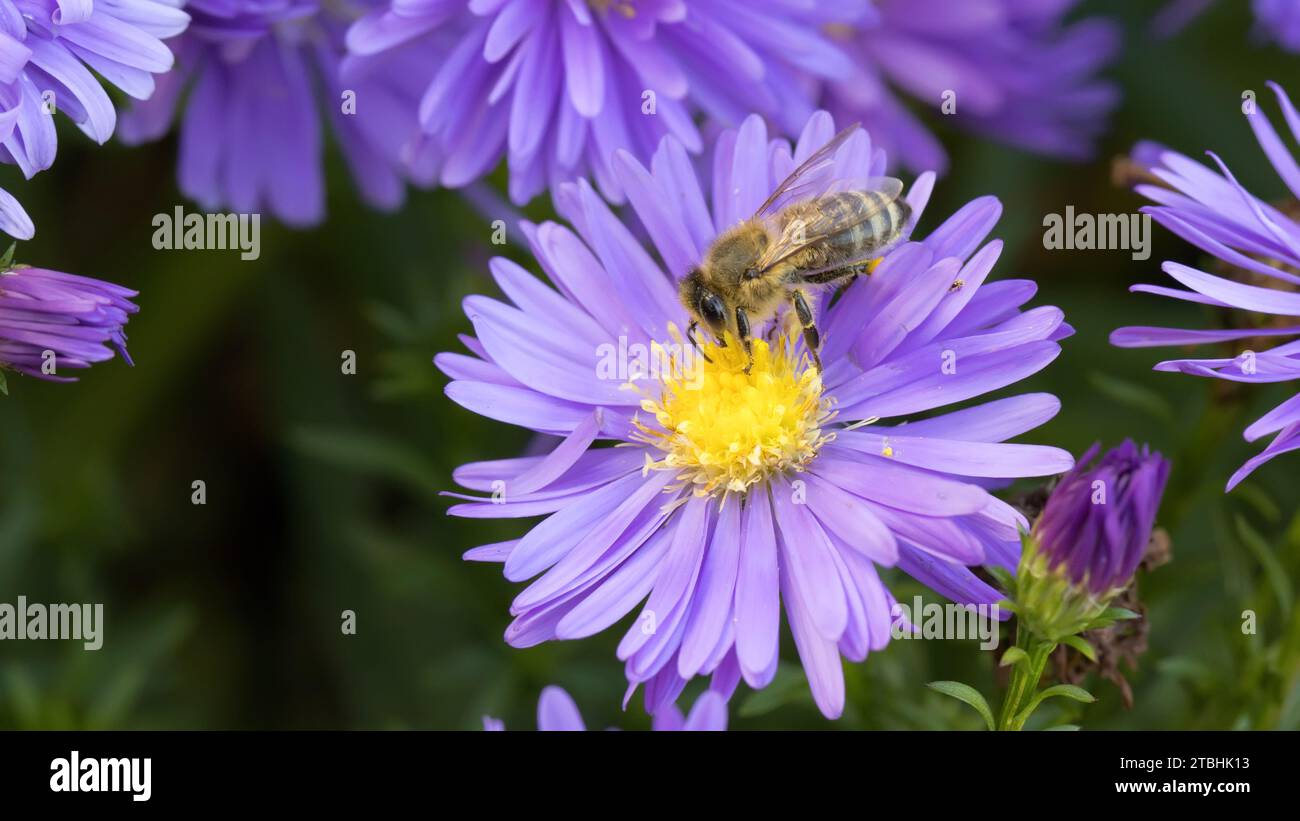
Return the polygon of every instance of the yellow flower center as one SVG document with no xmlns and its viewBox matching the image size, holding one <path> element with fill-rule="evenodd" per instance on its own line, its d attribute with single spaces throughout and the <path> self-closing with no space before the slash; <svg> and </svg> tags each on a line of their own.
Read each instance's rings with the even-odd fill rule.
<svg viewBox="0 0 1300 821">
<path fill-rule="evenodd" d="M 643 391 L 642 410 L 653 418 L 654 424 L 638 416 L 636 423 L 641 439 L 663 453 L 658 461 L 647 455 L 645 470 L 662 469 L 678 471 L 684 485 L 692 485 L 697 496 L 740 492 L 771 477 L 802 470 L 833 435 L 822 431 L 833 415 L 824 396 L 821 376 L 804 355 L 795 360 L 791 339 L 784 334 L 772 345 L 762 339 L 754 339 L 752 366 L 741 344 L 729 335 L 725 347 L 700 340 L 702 354 L 689 346 L 679 347 L 686 355 L 677 359 L 661 374 L 658 397 Z M 676 327 L 669 330 L 672 336 L 680 340 Z"/>
</svg>

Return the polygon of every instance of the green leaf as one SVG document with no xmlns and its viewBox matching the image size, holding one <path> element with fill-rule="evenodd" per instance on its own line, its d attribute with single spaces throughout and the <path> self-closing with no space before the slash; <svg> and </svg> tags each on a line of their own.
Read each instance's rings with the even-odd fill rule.
<svg viewBox="0 0 1300 821">
<path fill-rule="evenodd" d="M 1039 692 L 1031 701 L 1018 717 L 1018 722 L 1022 725 L 1043 701 L 1055 697 L 1064 697 L 1085 703 L 1092 703 L 1097 700 L 1092 694 L 1082 688 L 1073 685 L 1059 684 L 1047 688 Z"/>
<path fill-rule="evenodd" d="M 1284 613 L 1290 612 L 1294 598 L 1293 589 L 1287 573 L 1266 540 L 1250 526 L 1244 517 L 1239 515 L 1234 518 L 1239 537 L 1256 558 Z"/>
<path fill-rule="evenodd" d="M 1173 410 L 1167 401 L 1157 393 L 1141 385 L 1098 372 L 1090 372 L 1087 380 L 1098 393 L 1120 404 L 1149 414 L 1163 421 L 1173 421 Z"/>
<path fill-rule="evenodd" d="M 749 718 L 764 715 L 788 704 L 804 702 L 811 703 L 811 696 L 805 684 L 805 675 L 791 665 L 781 663 L 772 681 L 767 687 L 753 692 L 741 705 L 737 712 L 738 717 Z"/>
<path fill-rule="evenodd" d="M 1027 663 L 1030 659 L 1028 654 L 1022 648 L 1013 646 L 1006 651 L 1003 655 L 1000 662 L 1000 666 L 1009 666 L 1015 664 Z"/>
<path fill-rule="evenodd" d="M 1081 729 L 1080 725 L 1072 724 L 1063 724 L 1045 728 L 1045 731 L 1077 731 Z"/>
<path fill-rule="evenodd" d="M 1036 698 L 1040 701 L 1053 697 L 1061 696 L 1085 703 L 1092 703 L 1096 701 L 1095 697 L 1085 689 L 1074 685 L 1064 684 L 1058 684 L 1041 691 Z"/>
<path fill-rule="evenodd" d="M 363 474 L 382 476 L 403 482 L 419 493 L 432 497 L 436 489 L 447 480 L 437 466 L 429 462 L 407 445 L 394 437 L 336 427 L 300 427 L 290 432 L 289 441 L 296 450 L 314 458 Z"/>
<path fill-rule="evenodd" d="M 368 320 L 387 335 L 401 342 L 413 342 L 419 337 L 419 328 L 406 315 L 395 307 L 381 302 L 373 302 L 363 306 L 363 312 Z"/>
<path fill-rule="evenodd" d="M 1251 482 L 1243 482 L 1234 489 L 1234 495 L 1254 508 L 1259 514 L 1273 524 L 1281 518 L 1281 511 L 1275 501 L 1258 485 Z"/>
<path fill-rule="evenodd" d="M 936 681 L 926 684 L 929 688 L 965 703 L 974 708 L 983 718 L 989 730 L 993 730 L 995 726 L 993 714 L 983 695 L 972 687 L 963 683 L 952 681 Z"/>
<path fill-rule="evenodd" d="M 1275 729 L 1293 731 L 1300 729 L 1300 680 L 1296 680 L 1290 690 L 1284 698 L 1280 710 L 1280 714 Z"/>
<path fill-rule="evenodd" d="M 1061 642 L 1075 649 L 1091 661 L 1095 663 L 1097 660 L 1096 652 L 1092 645 L 1079 636 L 1069 636 L 1061 639 Z"/>
<path fill-rule="evenodd" d="M 1115 623 L 1116 621 L 1138 619 L 1142 617 L 1140 613 L 1121 607 L 1109 607 L 1087 625 L 1086 630 L 1092 630 L 1107 627 Z"/>
<path fill-rule="evenodd" d="M 103 673 L 97 674 L 94 695 L 89 697 L 86 706 L 85 723 L 87 729 L 110 729 L 119 727 L 130 718 L 131 712 L 143 696 L 147 685 L 191 629 L 191 618 L 184 609 L 176 609 L 164 614 L 155 614 L 148 622 L 131 628 L 128 634 L 121 639 L 111 663 Z"/>
<path fill-rule="evenodd" d="M 0 258 L 0 271 L 6 271 L 13 267 L 13 260 L 17 243 L 16 241 L 11 243 L 5 253 Z"/>
<path fill-rule="evenodd" d="M 7 381 L 6 376 L 2 369 L 0 371 L 0 394 L 8 396 Z"/>
<path fill-rule="evenodd" d="M 34 728 L 40 726 L 41 698 L 38 684 L 34 681 L 29 670 L 23 666 L 9 666 L 5 671 L 3 680 L 0 684 L 0 691 L 4 691 L 19 728 Z"/>
<path fill-rule="evenodd" d="M 1184 682 L 1200 690 L 1207 690 L 1214 687 L 1216 683 L 1214 672 L 1202 661 L 1190 656 L 1171 656 L 1157 662 L 1156 667 L 1162 674 L 1180 682 Z"/>
<path fill-rule="evenodd" d="M 1015 590 L 1015 580 L 1013 575 L 1006 568 L 995 565 L 989 565 L 984 568 L 994 579 L 1003 591 L 1009 592 Z"/>
</svg>

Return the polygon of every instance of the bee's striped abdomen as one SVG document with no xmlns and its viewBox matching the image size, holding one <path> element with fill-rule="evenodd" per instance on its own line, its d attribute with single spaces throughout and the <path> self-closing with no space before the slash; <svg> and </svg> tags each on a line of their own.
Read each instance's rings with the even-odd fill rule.
<svg viewBox="0 0 1300 821">
<path fill-rule="evenodd" d="M 888 201 L 882 194 L 872 191 L 834 193 L 817 201 L 818 209 L 822 214 L 850 227 L 827 238 L 825 245 L 832 256 L 848 259 L 885 248 L 900 236 L 907 224 L 911 211 L 906 201 L 899 199 Z"/>
</svg>

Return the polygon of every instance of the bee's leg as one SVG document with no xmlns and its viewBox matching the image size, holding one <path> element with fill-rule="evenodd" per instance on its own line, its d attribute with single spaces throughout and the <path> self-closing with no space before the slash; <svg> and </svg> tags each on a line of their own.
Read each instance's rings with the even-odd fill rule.
<svg viewBox="0 0 1300 821">
<path fill-rule="evenodd" d="M 703 350 L 695 337 L 694 333 L 698 325 L 697 321 L 693 320 L 689 323 L 686 335 L 688 340 L 694 349 L 704 358 L 706 362 L 712 363 L 711 359 Z"/>
<path fill-rule="evenodd" d="M 866 265 L 850 265 L 816 274 L 802 279 L 803 282 L 814 284 L 822 284 L 837 283 L 845 285 L 852 282 L 857 276 L 868 273 Z"/>
<path fill-rule="evenodd" d="M 822 371 L 822 365 L 819 355 L 820 337 L 812 310 L 804 294 L 801 290 L 796 289 L 792 291 L 791 298 L 798 318 L 803 329 L 804 341 L 818 371 Z"/>
<path fill-rule="evenodd" d="M 741 307 L 736 307 L 735 314 L 738 336 L 743 345 L 745 351 L 748 358 L 744 373 L 748 374 L 753 364 L 753 360 L 750 323 L 745 309 Z"/>
</svg>

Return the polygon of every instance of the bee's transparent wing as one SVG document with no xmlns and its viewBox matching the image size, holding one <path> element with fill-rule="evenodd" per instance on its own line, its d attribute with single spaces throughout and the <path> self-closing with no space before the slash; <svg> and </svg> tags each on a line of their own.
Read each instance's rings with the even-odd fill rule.
<svg viewBox="0 0 1300 821">
<path fill-rule="evenodd" d="M 849 126 L 834 136 L 824 145 L 812 154 L 783 180 L 755 213 L 755 218 L 762 218 L 775 211 L 778 201 L 793 202 L 819 195 L 821 191 L 832 181 L 828 172 L 838 150 L 860 127 L 857 123 Z"/>
<path fill-rule="evenodd" d="M 767 248 L 756 263 L 756 269 L 760 274 L 769 270 L 803 249 L 819 244 L 871 220 L 901 196 L 903 186 L 901 181 L 890 176 L 864 179 L 844 179 L 832 181 L 813 199 L 804 201 L 767 218 L 778 239 Z M 843 207 L 842 203 L 829 207 L 819 208 L 814 204 L 820 199 L 843 192 L 871 192 L 878 195 L 853 202 L 855 207 Z M 881 249 L 873 249 L 859 262 L 879 255 Z M 825 271 L 800 271 L 805 278 Z"/>
</svg>

